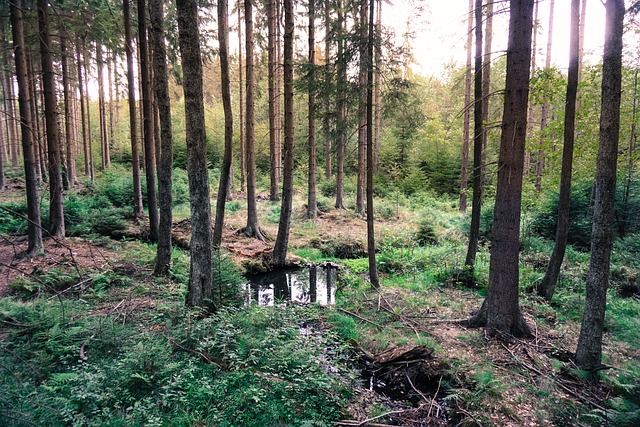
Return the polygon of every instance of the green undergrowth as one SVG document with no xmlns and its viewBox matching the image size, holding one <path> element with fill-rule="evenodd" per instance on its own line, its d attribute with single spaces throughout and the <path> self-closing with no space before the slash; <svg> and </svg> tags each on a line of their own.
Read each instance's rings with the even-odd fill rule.
<svg viewBox="0 0 640 427">
<path fill-rule="evenodd" d="M 321 310 L 317 307 L 227 307 L 210 316 L 184 308 L 182 290 L 166 281 L 113 272 L 93 276 L 91 289 L 69 291 L 56 298 L 54 293 L 66 285 L 66 276 L 50 272 L 42 280 L 59 281 L 59 288 L 28 292 L 23 283 L 17 295 L 0 300 L 1 341 L 0 346 L 0 426 L 42 425 L 151 426 L 215 425 L 220 426 L 323 425 L 340 418 L 354 375 L 347 367 L 348 355 L 346 346 L 336 333 L 323 328 Z"/>
</svg>

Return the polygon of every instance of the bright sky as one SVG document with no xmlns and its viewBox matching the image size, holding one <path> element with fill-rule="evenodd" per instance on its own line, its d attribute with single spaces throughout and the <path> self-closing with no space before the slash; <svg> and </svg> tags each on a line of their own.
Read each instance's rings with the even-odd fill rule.
<svg viewBox="0 0 640 427">
<path fill-rule="evenodd" d="M 416 61 L 415 70 L 421 74 L 438 76 L 444 72 L 446 64 L 454 62 L 462 66 L 466 61 L 466 53 L 465 49 L 468 11 L 468 0 L 391 0 L 393 4 L 383 3 L 382 17 L 384 25 L 395 28 L 399 35 L 401 44 L 401 34 L 407 31 L 407 18 L 411 17 L 410 29 L 415 32 L 413 53 Z M 604 40 L 604 7 L 600 0 L 587 0 L 585 46 L 585 60 L 594 63 L 598 62 L 602 54 L 602 47 Z M 562 69 L 568 67 L 570 0 L 556 0 L 553 29 L 552 46 L 552 63 Z M 540 66 L 544 65 L 549 23 L 550 0 L 539 0 L 537 51 L 536 63 Z M 506 49 L 508 25 L 508 11 L 494 17 L 494 27 L 493 50 L 497 55 Z M 508 7 L 508 2 L 497 2 L 494 7 L 497 11 Z M 418 8 L 424 9 L 421 14 L 417 12 Z"/>
</svg>

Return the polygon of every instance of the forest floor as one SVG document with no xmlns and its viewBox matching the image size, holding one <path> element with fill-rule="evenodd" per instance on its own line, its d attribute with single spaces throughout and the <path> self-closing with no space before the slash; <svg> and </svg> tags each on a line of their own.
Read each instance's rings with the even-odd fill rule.
<svg viewBox="0 0 640 427">
<path fill-rule="evenodd" d="M 435 250 L 418 261 L 402 237 L 417 227 L 413 214 L 398 208 L 385 219 L 377 220 L 378 241 L 396 242 L 380 258 L 390 266 L 382 275 L 382 289 L 373 291 L 367 284 L 363 256 L 366 239 L 366 222 L 349 211 L 332 209 L 313 220 L 305 220 L 302 204 L 298 201 L 290 240 L 293 261 L 341 260 L 349 267 L 340 284 L 337 306 L 320 309 L 320 330 L 336 333 L 350 346 L 352 368 L 362 372 L 362 380 L 350 384 L 351 396 L 335 425 L 354 426 L 488 425 L 505 426 L 602 425 L 617 408 L 611 405 L 624 397 L 623 389 L 637 387 L 640 358 L 638 299 L 612 299 L 609 316 L 628 316 L 608 320 L 604 345 L 605 361 L 610 368 L 601 381 L 593 381 L 570 363 L 579 332 L 579 316 L 573 312 L 583 296 L 565 296 L 552 306 L 530 294 L 522 294 L 523 314 L 534 332 L 532 338 L 488 337 L 482 329 L 467 329 L 459 323 L 480 306 L 484 293 L 482 288 L 465 288 L 448 274 L 460 256 L 460 244 L 440 252 Z M 154 315 L 168 299 L 179 300 L 184 287 L 174 281 L 162 282 L 172 290 L 173 296 L 168 297 L 152 276 L 153 247 L 136 241 L 73 237 L 60 241 L 47 240 L 45 254 L 28 259 L 20 256 L 26 247 L 25 236 L 2 236 L 0 243 L 0 297 L 20 295 L 41 283 L 48 298 L 84 298 L 96 277 L 127 277 L 123 286 L 111 288 L 92 309 L 91 315 L 115 315 L 125 323 L 134 321 L 134 312 L 141 319 Z M 236 208 L 227 212 L 223 244 L 236 265 L 250 270 L 272 250 L 273 240 L 258 241 L 242 235 L 245 215 L 242 200 L 235 199 Z M 260 222 L 268 238 L 276 235 L 279 203 L 260 199 Z M 179 247 L 188 245 L 189 219 L 177 217 L 174 223 L 174 238 Z M 0 336 L 5 337 L 14 319 L 1 310 L 3 320 Z M 125 235 L 144 236 L 144 224 L 131 224 Z M 540 260 L 540 254 L 532 250 L 523 256 L 524 262 L 533 265 Z M 442 228 L 436 230 L 444 241 L 458 232 Z M 67 285 L 47 281 L 53 271 L 58 279 L 66 274 Z M 344 260 L 327 254 L 348 251 Z M 478 259 L 486 270 L 487 253 Z M 80 358 L 85 357 L 85 344 L 80 345 Z M 198 350 L 185 350 L 204 357 Z"/>
</svg>

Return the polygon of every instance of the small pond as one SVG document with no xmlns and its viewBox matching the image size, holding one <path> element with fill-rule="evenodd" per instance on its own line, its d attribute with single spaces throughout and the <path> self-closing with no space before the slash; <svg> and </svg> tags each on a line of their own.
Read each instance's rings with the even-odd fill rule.
<svg viewBox="0 0 640 427">
<path fill-rule="evenodd" d="M 289 301 L 302 304 L 311 303 L 317 303 L 321 305 L 330 305 L 335 304 L 335 297 L 338 267 L 332 264 L 322 264 L 295 268 L 284 268 L 257 275 L 245 275 L 249 282 L 245 284 L 246 296 L 246 303 L 250 304 L 255 301 L 262 306 L 272 306 L 278 301 Z"/>
</svg>

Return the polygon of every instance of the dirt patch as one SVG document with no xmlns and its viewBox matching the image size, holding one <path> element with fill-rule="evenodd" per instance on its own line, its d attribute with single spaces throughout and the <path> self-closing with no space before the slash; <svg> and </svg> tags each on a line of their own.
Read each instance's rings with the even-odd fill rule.
<svg viewBox="0 0 640 427">
<path fill-rule="evenodd" d="M 89 270 L 98 271 L 111 268 L 110 264 L 120 257 L 116 253 L 103 247 L 96 245 L 89 241 L 75 238 L 68 238 L 62 241 L 55 241 L 51 239 L 44 239 L 45 250 L 43 254 L 28 258 L 23 256 L 27 248 L 27 241 L 25 237 L 10 239 L 3 237 L 0 241 L 0 297 L 5 296 L 11 291 L 10 284 L 17 279 L 21 277 L 29 278 L 41 272 L 47 272 L 54 268 L 67 272 L 85 272 Z"/>
</svg>

